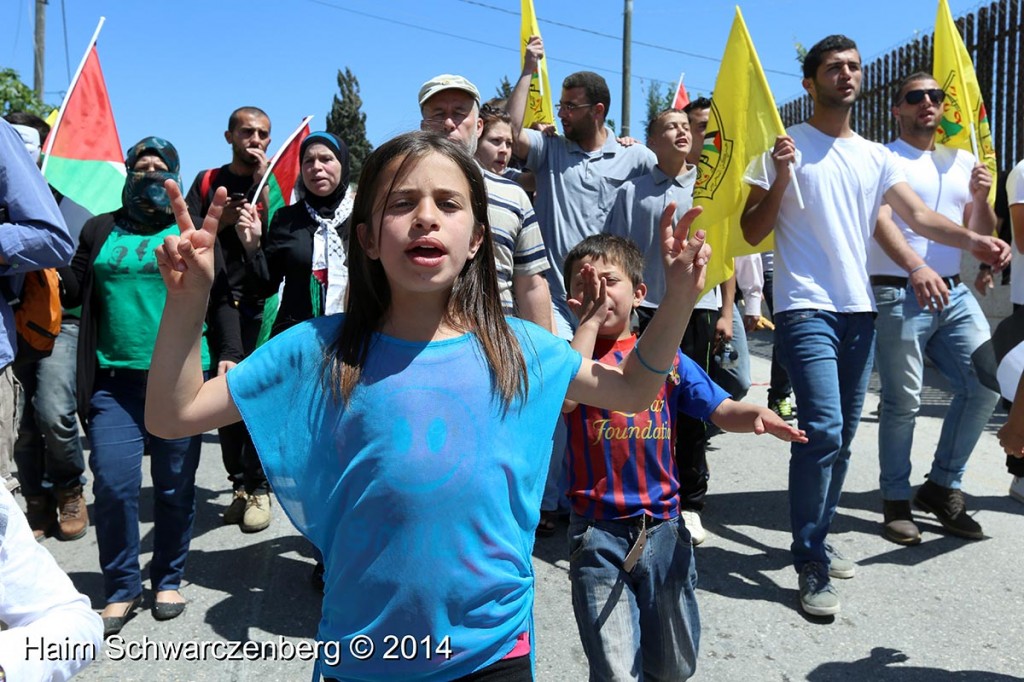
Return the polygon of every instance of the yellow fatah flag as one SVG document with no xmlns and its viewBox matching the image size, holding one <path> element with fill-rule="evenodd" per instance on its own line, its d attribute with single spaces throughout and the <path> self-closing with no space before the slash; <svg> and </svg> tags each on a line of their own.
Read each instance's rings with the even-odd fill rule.
<svg viewBox="0 0 1024 682">
<path fill-rule="evenodd" d="M 741 13 L 738 6 L 716 82 L 694 190 L 694 204 L 705 207 L 696 224 L 706 231 L 708 244 L 712 246 L 712 256 L 708 266 L 706 291 L 733 275 L 733 258 L 774 249 L 773 237 L 769 236 L 757 246 L 751 246 L 744 240 L 740 226 L 740 215 L 749 193 L 749 187 L 742 179 L 747 166 L 752 159 L 774 146 L 776 137 L 786 132 Z"/>
<path fill-rule="evenodd" d="M 969 151 L 991 170 L 993 182 L 989 195 L 989 203 L 994 205 L 997 174 L 997 162 L 987 113 L 974 67 L 960 34 L 953 20 L 947 0 L 939 0 L 933 46 L 933 74 L 946 95 L 942 108 L 943 112 L 936 134 L 936 143 Z"/>
<path fill-rule="evenodd" d="M 534 73 L 531 82 L 528 103 L 524 117 L 523 127 L 527 128 L 537 122 L 548 123 L 554 123 L 554 109 L 552 103 L 547 64 L 547 58 L 543 57 L 539 62 L 538 71 Z M 520 43 L 521 64 L 525 63 L 526 47 L 531 36 L 541 36 L 532 0 L 521 0 L 521 20 Z"/>
</svg>

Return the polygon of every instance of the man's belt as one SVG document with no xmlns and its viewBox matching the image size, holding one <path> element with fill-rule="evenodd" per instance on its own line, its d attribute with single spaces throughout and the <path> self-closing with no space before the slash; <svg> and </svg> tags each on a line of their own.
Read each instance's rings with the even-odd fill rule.
<svg viewBox="0 0 1024 682">
<path fill-rule="evenodd" d="M 905 277 L 882 275 L 873 275 L 869 278 L 871 286 L 887 286 L 899 288 L 907 288 L 909 280 L 909 278 Z M 959 274 L 948 276 L 941 278 L 946 282 L 948 289 L 953 289 L 961 283 L 961 279 Z"/>
</svg>

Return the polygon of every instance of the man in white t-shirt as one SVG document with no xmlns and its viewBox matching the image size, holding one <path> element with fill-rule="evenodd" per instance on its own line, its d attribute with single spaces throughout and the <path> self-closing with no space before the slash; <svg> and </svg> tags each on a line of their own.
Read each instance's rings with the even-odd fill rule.
<svg viewBox="0 0 1024 682">
<path fill-rule="evenodd" d="M 913 232 L 899 216 L 892 216 L 911 248 L 944 279 L 949 289 L 948 304 L 922 305 L 908 288 L 907 272 L 891 260 L 876 242 L 869 249 L 868 269 L 878 312 L 876 323 L 876 357 L 882 396 L 879 422 L 880 487 L 883 501 L 883 537 L 906 546 L 920 542 L 921 534 L 911 515 L 911 454 L 916 416 L 920 407 L 925 354 L 947 379 L 953 394 L 927 478 L 914 497 L 914 506 L 934 514 L 951 534 L 972 539 L 984 538 L 981 525 L 968 514 L 960 484 L 969 458 L 998 400 L 997 394 L 981 384 L 972 359 L 976 351 L 991 352 L 989 326 L 978 302 L 959 276 L 961 252 L 956 248 L 935 242 Z M 935 144 L 945 94 L 931 74 L 918 72 L 904 78 L 896 89 L 892 111 L 899 123 L 899 137 L 886 146 L 894 153 L 911 187 L 930 208 L 979 235 L 992 236 L 998 220 L 986 199 L 992 184 L 992 173 L 969 152 Z M 889 220 L 892 213 L 883 209 L 880 220 Z"/>
<path fill-rule="evenodd" d="M 752 188 L 740 223 L 748 243 L 758 244 L 775 229 L 775 321 L 780 359 L 789 373 L 799 406 L 798 425 L 807 432 L 809 443 L 792 446 L 790 465 L 790 506 L 794 561 L 799 577 L 801 607 L 812 616 L 827 616 L 840 612 L 839 597 L 829 578 L 851 578 L 856 564 L 840 557 L 826 541 L 842 487 L 868 383 L 873 353 L 875 304 L 865 265 L 868 243 L 874 235 L 907 273 L 914 289 L 925 299 L 947 295 L 942 279 L 921 260 L 892 225 L 875 225 L 883 198 L 915 231 L 966 234 L 962 228 L 927 208 L 909 185 L 890 151 L 855 134 L 850 126 L 850 110 L 860 91 L 862 76 L 860 55 L 853 40 L 834 34 L 817 43 L 807 54 L 803 66 L 803 84 L 815 104 L 809 121 L 790 127 L 769 152 L 753 160 L 744 179 Z M 984 259 L 999 262 L 999 248 L 989 244 L 991 253 L 978 248 Z M 798 182 L 806 208 L 800 208 L 795 190 L 790 186 Z"/>
<path fill-rule="evenodd" d="M 1007 177 L 1006 182 L 1007 197 L 1012 230 L 1013 250 L 1013 265 L 1011 277 L 1011 301 L 1015 311 L 1024 304 L 1024 159 L 1012 169 Z M 1006 461 L 1008 471 L 1013 477 L 1010 492 L 1011 497 L 1024 503 L 1024 459 L 1008 455 Z"/>
</svg>

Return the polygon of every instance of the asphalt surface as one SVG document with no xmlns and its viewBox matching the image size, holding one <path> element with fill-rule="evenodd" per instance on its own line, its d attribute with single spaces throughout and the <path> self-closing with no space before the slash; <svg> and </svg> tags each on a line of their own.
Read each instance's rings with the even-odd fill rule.
<svg viewBox="0 0 1024 682">
<path fill-rule="evenodd" d="M 996 412 L 970 462 L 964 484 L 969 506 L 987 533 L 983 541 L 965 541 L 946 535 L 932 516 L 916 516 L 925 538 L 917 547 L 901 547 L 882 539 L 878 488 L 876 392 L 868 396 L 831 542 L 858 565 L 856 578 L 838 582 L 843 612 L 832 619 L 811 618 L 799 611 L 796 575 L 790 565 L 787 496 L 788 446 L 765 436 L 726 434 L 713 438 L 711 487 L 704 519 L 710 538 L 696 550 L 703 631 L 696 681 L 770 680 L 944 682 L 999 682 L 1024 678 L 1024 584 L 1020 570 L 1024 549 L 1024 506 L 1006 496 L 1010 480 L 994 435 L 1006 414 Z M 186 660 L 165 648 L 199 642 L 253 642 L 265 647 L 283 642 L 296 647 L 314 637 L 321 599 L 308 580 L 313 564 L 309 545 L 293 530 L 277 506 L 271 528 L 249 536 L 221 523 L 220 514 L 231 498 L 215 436 L 206 435 L 199 469 L 196 530 L 182 592 L 190 602 L 185 614 L 172 621 L 156 622 L 148 610 L 151 594 L 121 634 L 78 679 L 116 681 L 310 679 L 310 662 L 257 653 L 252 660 Z M 537 578 L 537 679 L 543 681 L 586 680 L 587 668 L 571 611 L 564 522 L 555 537 L 538 540 L 534 553 Z M 98 609 L 104 602 L 93 529 L 83 539 L 67 543 L 48 538 L 44 545 Z M 941 380 L 930 373 L 914 445 L 914 485 L 923 481 L 941 426 L 946 398 Z M 752 339 L 753 402 L 764 402 L 769 371 L 766 338 Z M 149 563 L 152 538 L 151 495 L 147 476 L 143 491 L 143 567 Z"/>
</svg>

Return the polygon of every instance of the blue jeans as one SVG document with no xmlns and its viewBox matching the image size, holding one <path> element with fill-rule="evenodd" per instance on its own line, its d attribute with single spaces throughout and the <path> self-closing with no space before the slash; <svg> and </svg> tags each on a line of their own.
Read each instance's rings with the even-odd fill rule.
<svg viewBox="0 0 1024 682">
<path fill-rule="evenodd" d="M 791 444 L 789 492 L 794 562 L 798 572 L 808 561 L 829 565 L 824 545 L 838 502 L 849 463 L 852 442 L 859 422 L 870 375 L 874 342 L 873 313 L 840 313 L 811 309 L 778 312 L 775 319 L 778 356 L 788 372 L 800 410 L 798 414 L 799 427 L 807 432 L 808 444 Z"/>
<path fill-rule="evenodd" d="M 731 343 L 733 348 L 737 353 L 737 359 L 735 365 L 727 369 L 720 367 L 717 362 L 713 364 L 713 379 L 720 386 L 736 401 L 743 401 L 751 386 L 749 347 L 743 321 L 743 316 L 738 306 L 735 303 L 733 308 L 732 329 L 733 337 Z"/>
<path fill-rule="evenodd" d="M 936 314 L 920 307 L 912 290 L 890 286 L 874 286 L 874 292 L 878 309 L 876 355 L 882 393 L 879 427 L 880 488 L 884 500 L 908 500 L 911 496 L 911 454 L 916 416 L 920 408 L 925 354 L 949 381 L 953 397 L 946 413 L 928 479 L 942 487 L 959 488 L 969 458 L 998 400 L 998 395 L 981 385 L 972 363 L 972 354 L 990 338 L 989 325 L 978 303 L 967 287 L 962 283 L 950 290 L 950 304 L 940 313 Z"/>
<path fill-rule="evenodd" d="M 181 583 L 192 534 L 195 509 L 195 476 L 201 448 L 201 436 L 170 440 L 162 439 L 147 433 L 143 421 L 146 386 L 145 372 L 99 370 L 89 414 L 89 436 L 92 449 L 89 462 L 94 478 L 94 518 L 107 603 L 129 601 L 143 592 L 140 565 L 139 501 L 144 451 L 149 453 L 154 497 L 153 557 L 150 566 L 150 578 L 153 591 L 177 589 Z"/>
<path fill-rule="evenodd" d="M 648 528 L 646 543 L 639 560 L 630 573 L 621 567 L 640 530 L 639 525 L 628 521 L 596 521 L 571 514 L 569 530 L 570 570 L 573 608 L 583 647 L 589 663 L 591 682 L 633 680 L 650 682 L 684 680 L 695 672 L 701 629 L 695 592 L 697 576 L 690 536 L 680 516 Z"/>
<path fill-rule="evenodd" d="M 79 320 L 66 320 L 62 325 L 50 356 L 16 369 L 15 373 L 22 385 L 24 402 L 14 454 L 23 495 L 36 496 L 45 494 L 47 486 L 63 491 L 84 484 L 84 458 L 76 415 L 76 352 L 79 333 Z"/>
</svg>

